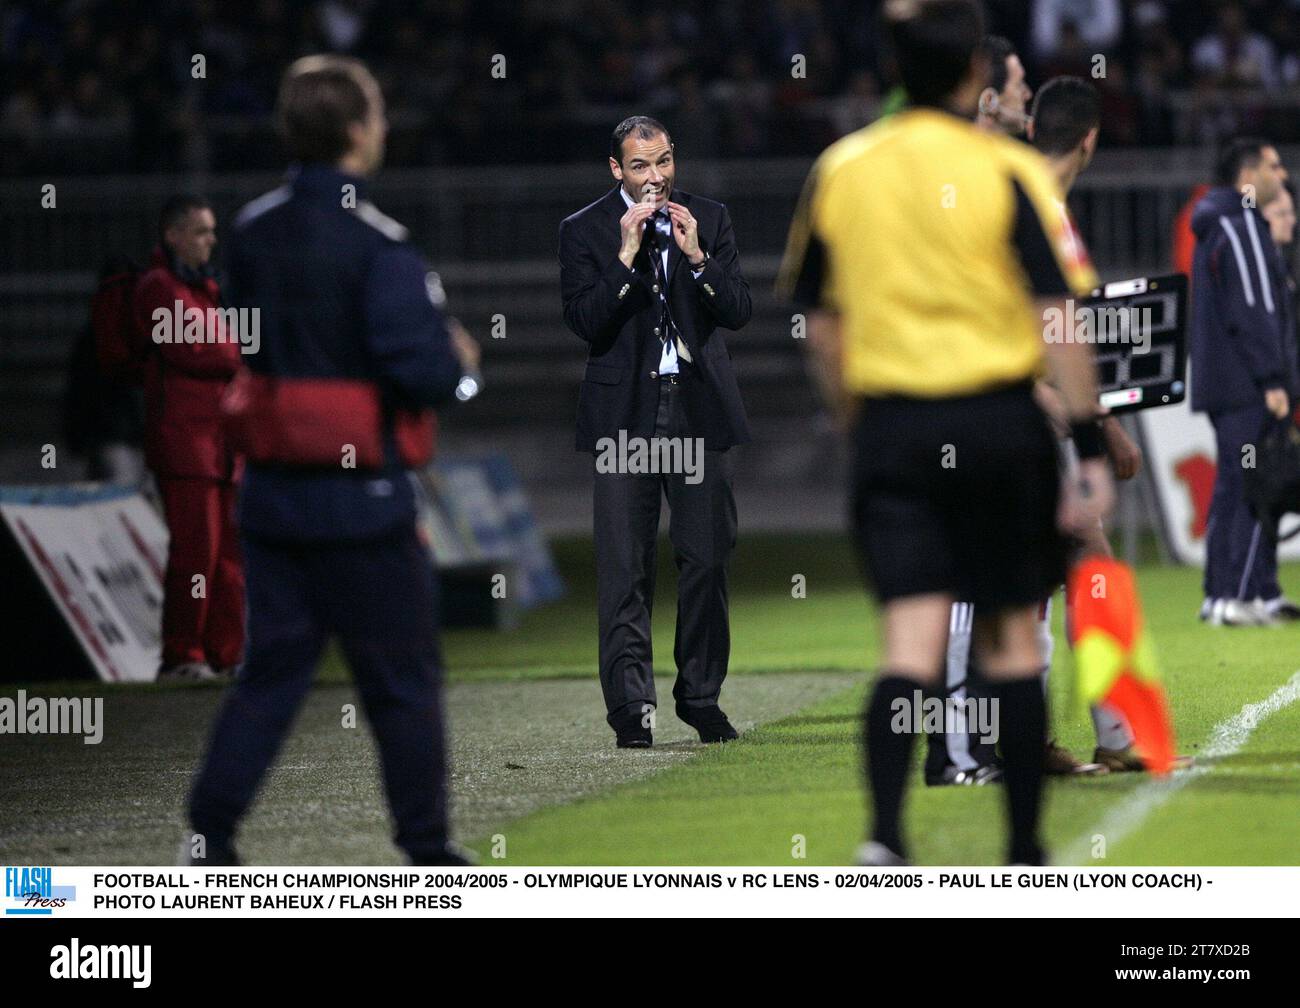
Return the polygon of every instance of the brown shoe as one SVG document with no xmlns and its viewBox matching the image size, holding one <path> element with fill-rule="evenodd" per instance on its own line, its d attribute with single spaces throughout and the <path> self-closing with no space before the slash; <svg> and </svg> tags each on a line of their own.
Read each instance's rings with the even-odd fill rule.
<svg viewBox="0 0 1300 1008">
<path fill-rule="evenodd" d="M 1054 738 L 1045 743 L 1044 754 L 1044 773 L 1053 776 L 1098 775 L 1108 773 L 1108 768 L 1100 762 L 1083 763 L 1075 758 L 1070 752 L 1057 744 Z"/>
<path fill-rule="evenodd" d="M 1094 752 L 1093 759 L 1097 763 L 1105 766 L 1109 772 L 1119 773 L 1128 772 L 1146 772 L 1145 764 L 1132 746 L 1121 749 L 1110 749 L 1098 746 Z M 1193 764 L 1193 757 L 1184 755 L 1175 756 L 1172 769 L 1183 770 L 1190 768 Z"/>
</svg>

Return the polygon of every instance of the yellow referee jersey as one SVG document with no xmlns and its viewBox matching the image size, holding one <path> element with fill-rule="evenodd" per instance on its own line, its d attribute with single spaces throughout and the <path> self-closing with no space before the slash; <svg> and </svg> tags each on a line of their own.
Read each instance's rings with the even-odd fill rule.
<svg viewBox="0 0 1300 1008">
<path fill-rule="evenodd" d="M 986 134 L 950 113 L 913 107 L 835 142 L 818 160 L 806 184 L 792 227 L 778 283 L 780 293 L 799 303 L 840 313 L 846 391 L 863 396 L 951 397 L 972 394 L 1040 375 L 1044 354 L 1043 325 L 1034 312 L 1034 297 L 1087 295 L 1098 282 L 1081 243 L 1073 241 L 1059 208 L 1060 193 L 1044 159 L 1028 146 L 1002 136 Z"/>
</svg>

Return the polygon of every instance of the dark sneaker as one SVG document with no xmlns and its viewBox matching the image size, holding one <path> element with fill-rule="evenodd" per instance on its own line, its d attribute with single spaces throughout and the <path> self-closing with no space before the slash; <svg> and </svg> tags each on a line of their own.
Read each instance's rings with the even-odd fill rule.
<svg viewBox="0 0 1300 1008">
<path fill-rule="evenodd" d="M 1109 749 L 1097 746 L 1093 755 L 1094 762 L 1105 766 L 1108 772 L 1114 773 L 1137 772 L 1146 772 L 1146 766 L 1132 745 L 1121 749 Z M 1193 757 L 1185 755 L 1175 756 L 1172 769 L 1177 770 L 1189 769 L 1193 764 Z"/>
<path fill-rule="evenodd" d="M 1107 772 L 1107 767 L 1100 763 L 1084 763 L 1078 760 L 1067 750 L 1059 746 L 1053 738 L 1045 744 L 1043 773 L 1052 776 L 1099 775 Z"/>
<path fill-rule="evenodd" d="M 925 782 L 927 786 L 981 786 L 1002 782 L 1004 774 L 1001 767 L 994 765 L 979 766 L 972 770 L 964 770 L 949 764 L 938 777 L 927 775 Z"/>
<path fill-rule="evenodd" d="M 1300 607 L 1285 597 L 1281 596 L 1276 599 L 1269 600 L 1264 603 L 1265 610 L 1273 620 L 1279 622 L 1294 622 L 1300 619 Z"/>
</svg>

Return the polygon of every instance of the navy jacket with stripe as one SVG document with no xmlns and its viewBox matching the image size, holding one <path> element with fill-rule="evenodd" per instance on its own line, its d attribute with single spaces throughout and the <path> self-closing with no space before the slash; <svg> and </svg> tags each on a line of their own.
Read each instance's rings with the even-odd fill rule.
<svg viewBox="0 0 1300 1008">
<path fill-rule="evenodd" d="M 366 201 L 366 181 L 323 165 L 305 165 L 294 173 L 287 185 L 253 201 L 239 213 L 227 249 L 229 304 L 260 309 L 260 348 L 244 360 L 253 371 L 277 376 L 366 379 L 377 383 L 388 403 L 409 408 L 440 405 L 451 398 L 461 374 L 442 313 L 430 298 L 426 266 L 402 227 Z M 389 436 L 383 470 L 333 468 L 309 470 L 247 465 L 240 502 L 240 525 L 244 532 L 278 540 L 309 541 L 370 538 L 395 530 L 415 517 L 413 490 Z"/>
<path fill-rule="evenodd" d="M 1192 410 L 1215 414 L 1248 406 L 1263 406 L 1264 392 L 1271 388 L 1285 388 L 1294 401 L 1298 393 L 1297 348 L 1285 265 L 1270 235 L 1268 224 L 1256 207 L 1242 207 L 1243 196 L 1229 186 L 1211 189 L 1195 206 L 1191 222 L 1196 241 L 1193 265 L 1190 346 Z"/>
</svg>

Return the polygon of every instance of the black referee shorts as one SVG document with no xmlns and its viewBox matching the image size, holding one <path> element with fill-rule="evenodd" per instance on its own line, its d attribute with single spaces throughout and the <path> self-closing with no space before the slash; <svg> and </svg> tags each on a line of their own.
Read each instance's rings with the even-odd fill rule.
<svg viewBox="0 0 1300 1008">
<path fill-rule="evenodd" d="M 1055 526 L 1059 491 L 1056 441 L 1033 396 L 1029 382 L 980 395 L 936 400 L 897 398 L 865 400 L 854 432 L 852 526 L 868 577 L 882 601 L 923 593 L 945 592 L 986 611 L 1040 602 L 1065 580 L 1068 545 Z"/>
</svg>

